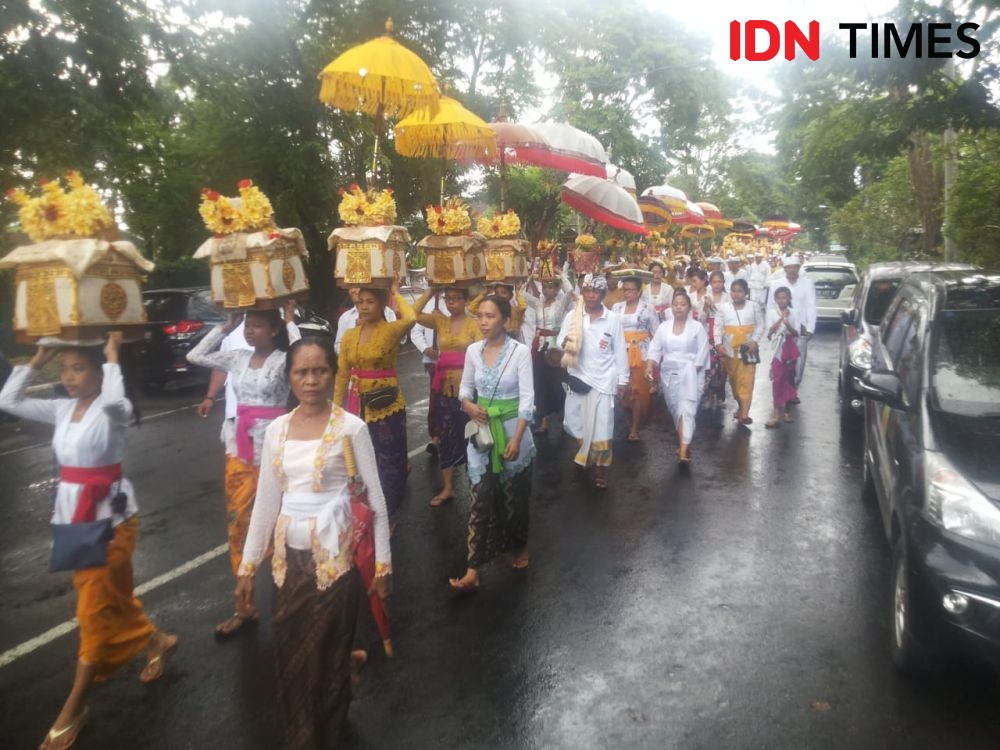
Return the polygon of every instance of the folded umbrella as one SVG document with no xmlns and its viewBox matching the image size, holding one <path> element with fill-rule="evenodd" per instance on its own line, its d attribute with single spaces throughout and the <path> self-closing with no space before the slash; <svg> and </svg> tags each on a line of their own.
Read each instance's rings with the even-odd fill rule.
<svg viewBox="0 0 1000 750">
<path fill-rule="evenodd" d="M 355 564 L 358 569 L 366 592 L 370 590 L 375 577 L 376 568 L 374 534 L 374 513 L 368 501 L 368 491 L 358 473 L 350 437 L 343 437 L 344 457 L 347 469 L 353 521 L 353 538 L 355 554 Z M 390 619 L 384 602 L 375 591 L 371 591 L 368 595 L 370 607 L 382 640 L 384 652 L 390 659 L 394 654 L 391 640 Z"/>
</svg>

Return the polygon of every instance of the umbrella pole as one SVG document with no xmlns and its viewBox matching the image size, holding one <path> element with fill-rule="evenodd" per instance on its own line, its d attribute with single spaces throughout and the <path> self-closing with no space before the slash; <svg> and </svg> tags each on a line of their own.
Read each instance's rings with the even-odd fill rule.
<svg viewBox="0 0 1000 750">
<path fill-rule="evenodd" d="M 377 167 L 381 133 L 384 123 L 384 110 L 382 106 L 379 106 L 375 120 L 375 133 L 374 150 L 371 169 L 373 182 L 375 188 L 379 188 L 379 179 Z"/>
<path fill-rule="evenodd" d="M 446 161 L 443 157 L 441 161 L 440 194 L 440 206 L 444 204 L 445 181 L 446 169 Z"/>
<path fill-rule="evenodd" d="M 506 174 L 505 151 L 501 146 L 500 155 L 500 163 L 499 167 L 500 171 L 500 208 L 501 212 L 506 211 Z"/>
</svg>

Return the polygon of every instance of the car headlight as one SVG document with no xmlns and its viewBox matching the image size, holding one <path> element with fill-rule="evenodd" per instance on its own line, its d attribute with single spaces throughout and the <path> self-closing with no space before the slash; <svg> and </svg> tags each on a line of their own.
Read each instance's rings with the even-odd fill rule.
<svg viewBox="0 0 1000 750">
<path fill-rule="evenodd" d="M 865 337 L 859 337 L 849 345 L 849 355 L 851 364 L 859 369 L 868 370 L 872 368 L 872 345 Z"/>
<path fill-rule="evenodd" d="M 927 482 L 927 501 L 924 508 L 924 516 L 931 522 L 945 530 L 970 539 L 1000 546 L 1000 510 L 960 474 L 939 454 L 927 452 L 925 456 L 925 467 Z"/>
</svg>

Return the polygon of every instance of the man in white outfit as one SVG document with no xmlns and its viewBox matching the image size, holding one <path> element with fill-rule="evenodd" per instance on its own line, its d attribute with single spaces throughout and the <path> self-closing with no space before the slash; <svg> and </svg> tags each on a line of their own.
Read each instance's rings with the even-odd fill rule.
<svg viewBox="0 0 1000 750">
<path fill-rule="evenodd" d="M 436 333 L 433 329 L 423 326 L 418 323 L 411 330 L 410 339 L 415 347 L 421 354 L 423 367 L 428 376 L 433 378 L 436 364 L 440 354 L 436 338 Z M 426 448 L 427 452 L 433 455 L 437 455 L 439 437 L 435 432 L 435 416 L 428 407 L 428 434 L 431 439 Z M 421 312 L 431 314 L 436 310 L 449 317 L 451 317 L 441 296 L 436 294 L 426 304 Z"/>
<path fill-rule="evenodd" d="M 762 312 L 766 301 L 768 286 L 771 274 L 771 268 L 764 256 L 763 250 L 758 249 L 754 251 L 753 261 L 749 266 L 749 275 L 748 282 L 750 289 L 750 300 L 760 308 Z"/>
<path fill-rule="evenodd" d="M 612 462 L 615 395 L 624 398 L 629 382 L 630 373 L 621 315 L 607 309 L 603 304 L 607 289 L 606 278 L 588 274 L 580 284 L 582 299 L 577 308 L 567 314 L 561 326 L 557 341 L 557 347 L 566 353 L 562 362 L 567 369 L 570 391 L 565 398 L 564 429 L 579 442 L 574 462 L 581 467 L 595 466 L 594 485 L 600 490 L 608 487 L 605 472 Z"/>
<path fill-rule="evenodd" d="M 773 309 L 777 314 L 777 306 L 774 299 L 774 293 L 778 288 L 786 287 L 790 290 L 792 298 L 792 307 L 801 323 L 800 328 L 800 335 L 796 341 L 800 354 L 796 369 L 795 386 L 799 388 L 803 375 L 807 356 L 808 344 L 815 331 L 817 317 L 816 294 L 813 282 L 801 273 L 801 260 L 797 253 L 784 257 L 782 263 L 784 272 L 782 276 L 772 281 L 769 288 L 768 309 Z"/>
</svg>

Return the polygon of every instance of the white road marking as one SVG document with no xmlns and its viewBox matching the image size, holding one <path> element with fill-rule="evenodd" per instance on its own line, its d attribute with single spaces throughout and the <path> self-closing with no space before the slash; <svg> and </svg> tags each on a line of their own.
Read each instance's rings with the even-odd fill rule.
<svg viewBox="0 0 1000 750">
<path fill-rule="evenodd" d="M 225 554 L 229 547 L 228 543 L 224 543 L 167 572 L 135 588 L 134 593 L 138 596 L 144 595 L 192 571 L 206 563 Z M 5 652 L 0 655 L 0 669 L 8 665 L 19 658 L 29 654 L 59 638 L 72 632 L 78 627 L 77 619 L 73 618 Z"/>
</svg>

